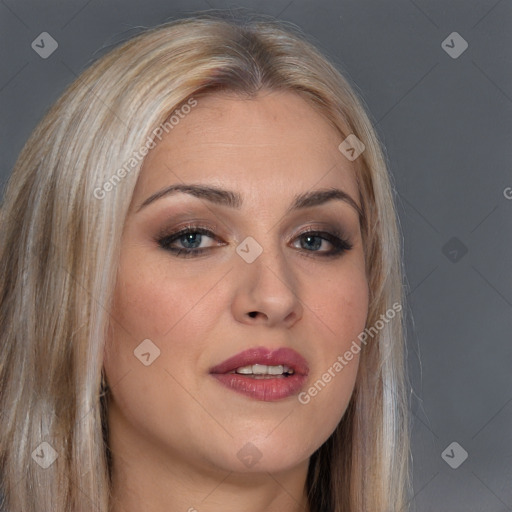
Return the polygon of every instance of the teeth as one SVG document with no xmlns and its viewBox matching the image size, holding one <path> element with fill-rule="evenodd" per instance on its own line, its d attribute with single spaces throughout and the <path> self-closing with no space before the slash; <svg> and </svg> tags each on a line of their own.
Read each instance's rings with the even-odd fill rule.
<svg viewBox="0 0 512 512">
<path fill-rule="evenodd" d="M 248 375 L 280 375 L 285 373 L 292 374 L 294 373 L 294 370 L 289 367 L 285 365 L 272 366 L 257 364 L 237 368 L 233 373 Z"/>
</svg>

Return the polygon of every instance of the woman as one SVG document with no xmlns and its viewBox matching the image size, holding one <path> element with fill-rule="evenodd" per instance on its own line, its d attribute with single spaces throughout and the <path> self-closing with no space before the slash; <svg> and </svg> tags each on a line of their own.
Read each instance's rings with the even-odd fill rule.
<svg viewBox="0 0 512 512">
<path fill-rule="evenodd" d="M 201 14 L 150 29 L 112 50 L 82 73 L 46 115 L 27 142 L 11 175 L 2 208 L 1 263 L 0 451 L 5 511 L 219 511 L 406 511 L 408 484 L 408 426 L 404 363 L 402 274 L 399 237 L 390 181 L 378 139 L 360 101 L 342 76 L 295 27 L 266 18 L 246 20 Z"/>
</svg>

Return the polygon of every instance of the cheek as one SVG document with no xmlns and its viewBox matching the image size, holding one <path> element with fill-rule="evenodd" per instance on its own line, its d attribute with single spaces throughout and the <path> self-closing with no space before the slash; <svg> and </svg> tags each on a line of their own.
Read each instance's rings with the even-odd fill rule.
<svg viewBox="0 0 512 512">
<path fill-rule="evenodd" d="M 172 403 L 173 414 L 186 416 L 188 411 L 198 412 L 180 383 L 184 381 L 194 394 L 194 371 L 198 358 L 204 349 L 202 342 L 210 326 L 202 320 L 207 314 L 216 319 L 212 297 L 205 295 L 214 284 L 200 275 L 180 277 L 155 263 L 137 264 L 136 260 L 126 258 L 120 265 L 120 277 L 115 289 L 113 316 L 115 320 L 111 324 L 104 363 L 108 381 L 112 388 L 117 406 L 128 421 L 150 437 L 158 430 L 160 436 L 184 436 L 186 423 L 178 423 L 169 429 L 169 408 Z M 145 338 L 151 340 L 160 350 L 159 356 L 147 367 L 134 356 L 134 351 Z M 179 376 L 177 380 L 172 376 Z"/>
<path fill-rule="evenodd" d="M 333 343 L 340 349 L 357 337 L 360 332 L 364 330 L 368 313 L 369 297 L 368 283 L 365 274 L 360 269 L 349 268 L 334 279 L 328 278 L 321 281 L 321 286 L 315 286 L 312 282 L 310 291 L 307 295 L 306 306 L 311 309 L 326 334 L 326 338 L 330 340 L 329 345 Z"/>
<path fill-rule="evenodd" d="M 189 374 L 191 379 L 196 378 L 195 369 L 201 356 L 208 344 L 208 335 L 220 313 L 215 308 L 221 307 L 216 292 L 217 275 L 209 276 L 204 272 L 184 273 L 180 276 L 176 271 L 160 261 L 150 261 L 140 262 L 132 255 L 126 255 L 120 266 L 119 278 L 114 295 L 113 321 L 105 354 L 105 369 L 112 382 L 119 381 L 128 371 L 133 378 L 137 378 L 141 386 L 157 386 L 164 385 L 173 387 L 177 385 L 165 370 L 172 373 Z M 134 352 L 145 339 L 151 340 L 161 352 L 149 367 L 145 367 L 134 356 Z"/>
<path fill-rule="evenodd" d="M 193 314 L 193 310 L 199 303 L 202 296 L 205 292 L 198 282 L 199 278 L 180 278 L 175 275 L 170 275 L 168 269 L 160 272 L 150 265 L 145 264 L 141 270 L 135 270 L 136 265 L 122 270 L 123 279 L 118 282 L 115 297 L 115 318 L 130 330 L 133 335 L 156 340 L 163 340 L 167 335 L 174 337 L 170 331 L 179 331 L 181 321 L 185 316 Z"/>
<path fill-rule="evenodd" d="M 179 299 L 175 284 L 157 279 L 158 272 L 150 269 L 156 268 L 148 262 L 141 264 L 128 253 L 120 262 L 118 280 L 116 284 L 108 339 L 106 344 L 104 365 L 110 385 L 123 381 L 123 386 L 118 387 L 118 392 L 127 385 L 127 380 L 137 379 L 139 387 L 134 396 L 147 387 L 158 374 L 155 369 L 159 367 L 166 352 L 162 342 L 164 334 L 169 331 L 183 314 L 184 304 Z M 147 368 L 134 356 L 134 351 L 146 339 L 151 340 L 160 350 L 160 356 Z M 128 379 L 123 378 L 129 373 Z"/>
<path fill-rule="evenodd" d="M 299 398 L 300 403 L 309 410 L 308 414 L 317 429 L 326 439 L 334 429 L 343 415 L 352 395 L 358 373 L 361 344 L 358 339 L 359 334 L 364 331 L 368 312 L 369 293 L 367 280 L 363 271 L 351 269 L 336 275 L 335 279 L 323 279 L 321 288 L 309 291 L 307 305 L 313 312 L 313 322 L 316 326 L 316 363 L 308 386 Z"/>
</svg>

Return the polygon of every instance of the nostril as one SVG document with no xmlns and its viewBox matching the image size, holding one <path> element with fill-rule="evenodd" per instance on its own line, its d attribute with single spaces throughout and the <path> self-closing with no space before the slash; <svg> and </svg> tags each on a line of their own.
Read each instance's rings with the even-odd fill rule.
<svg viewBox="0 0 512 512">
<path fill-rule="evenodd" d="M 255 311 L 251 312 L 250 311 L 249 315 L 252 319 L 253 318 L 257 315 L 257 312 Z"/>
</svg>

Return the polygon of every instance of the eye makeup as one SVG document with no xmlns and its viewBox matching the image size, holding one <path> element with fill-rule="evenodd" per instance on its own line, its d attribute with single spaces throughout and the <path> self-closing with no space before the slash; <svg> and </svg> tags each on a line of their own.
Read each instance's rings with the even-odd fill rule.
<svg viewBox="0 0 512 512">
<path fill-rule="evenodd" d="M 226 245 L 220 236 L 215 233 L 216 228 L 200 222 L 190 222 L 177 228 L 165 228 L 159 231 L 154 240 L 162 249 L 168 251 L 174 256 L 184 258 L 191 258 L 200 256 Z M 292 241 L 298 240 L 302 243 L 299 249 L 307 256 L 326 258 L 332 258 L 339 257 L 353 248 L 353 244 L 348 239 L 340 230 L 334 227 L 326 228 L 321 228 L 309 226 L 298 233 Z M 202 247 L 197 247 L 197 244 L 201 245 L 205 236 L 220 244 L 216 246 Z M 318 250 L 329 244 L 332 248 L 328 250 Z"/>
</svg>

